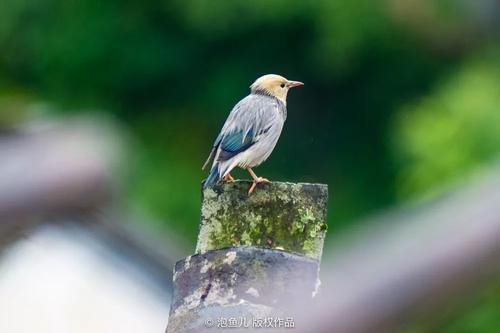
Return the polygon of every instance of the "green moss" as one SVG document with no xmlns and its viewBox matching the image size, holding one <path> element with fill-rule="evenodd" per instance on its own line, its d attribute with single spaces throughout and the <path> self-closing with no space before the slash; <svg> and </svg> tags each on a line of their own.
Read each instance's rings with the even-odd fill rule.
<svg viewBox="0 0 500 333">
<path fill-rule="evenodd" d="M 326 228 L 326 217 L 327 189 L 326 185 L 314 184 L 273 183 L 260 186 L 250 195 L 246 194 L 251 183 L 240 181 L 222 184 L 204 190 L 200 230 L 197 248 L 197 253 L 232 246 L 250 245 L 284 249 L 288 251 L 300 253 L 316 259 L 320 259 Z"/>
</svg>

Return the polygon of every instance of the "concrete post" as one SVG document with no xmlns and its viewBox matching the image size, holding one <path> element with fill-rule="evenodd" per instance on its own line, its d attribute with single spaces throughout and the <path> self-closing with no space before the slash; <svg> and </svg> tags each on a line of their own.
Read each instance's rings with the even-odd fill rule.
<svg viewBox="0 0 500 333">
<path fill-rule="evenodd" d="M 288 183 L 275 182 L 260 185 L 250 196 L 247 192 L 251 183 L 247 181 L 237 181 L 230 183 L 222 183 L 202 191 L 202 202 L 200 230 L 195 254 L 177 262 L 174 271 L 174 291 L 167 333 L 180 333 L 210 331 L 214 332 L 222 328 L 240 328 L 244 331 L 253 328 L 266 328 L 265 318 L 272 318 L 277 320 L 272 327 L 279 326 L 283 328 L 295 324 L 289 310 L 290 300 L 309 301 L 316 293 L 319 286 L 318 272 L 326 229 L 326 215 L 328 194 L 327 186 L 322 184 Z"/>
</svg>

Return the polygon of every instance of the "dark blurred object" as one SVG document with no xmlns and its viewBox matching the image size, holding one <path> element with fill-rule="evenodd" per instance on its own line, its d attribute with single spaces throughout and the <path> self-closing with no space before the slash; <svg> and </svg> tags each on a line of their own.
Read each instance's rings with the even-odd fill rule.
<svg viewBox="0 0 500 333">
<path fill-rule="evenodd" d="M 121 159 L 122 136 L 110 123 L 100 118 L 36 122 L 3 133 L 0 138 L 0 268 L 0 299 L 9 301 L 0 301 L 0 332 L 22 332 L 35 325 L 40 332 L 108 332 L 112 331 L 137 332 L 139 328 L 154 331 L 163 330 L 171 296 L 171 275 L 173 263 L 187 252 L 182 245 L 166 234 L 161 237 L 137 225 L 148 219 L 122 207 L 115 174 L 121 172 L 117 167 Z"/>
<path fill-rule="evenodd" d="M 470 51 L 484 43 L 499 37 L 500 19 L 500 3 L 496 0 L 460 0 L 448 1 L 414 0 L 401 1 L 395 0 L 389 0 L 388 4 L 393 17 L 400 25 L 410 30 L 426 45 L 433 47 L 437 51 L 447 53 L 451 58 Z"/>
<path fill-rule="evenodd" d="M 58 214 L 82 213 L 95 210 L 106 205 L 111 198 L 112 183 L 110 168 L 116 155 L 109 152 L 110 146 L 110 129 L 103 126 L 99 128 L 77 121 L 56 123 L 47 121 L 42 123 L 36 123 L 4 132 L 0 138 L 0 219 L 0 238 L 5 239 L 19 230 L 25 230 L 31 225 L 35 225 L 46 218 Z"/>
<path fill-rule="evenodd" d="M 110 172 L 111 157 L 104 150 L 107 138 L 106 133 L 99 133 L 97 129 L 93 129 L 74 124 L 67 126 L 52 124 L 48 123 L 45 129 L 43 125 L 40 130 L 26 130 L 18 131 L 14 130 L 0 137 L 0 158 L 2 162 L 0 166 L 0 218 L 25 217 L 36 216 L 70 210 L 92 210 L 109 200 L 112 181 Z"/>
<path fill-rule="evenodd" d="M 319 305 L 304 312 L 304 326 L 307 332 L 350 332 L 400 332 L 405 327 L 419 320 L 427 325 L 433 321 L 443 320 L 444 309 L 468 301 L 472 294 L 500 280 L 500 267 L 497 262 L 500 255 L 500 178 L 497 171 L 475 185 L 422 207 L 390 213 L 354 230 L 350 236 L 332 241 L 336 245 L 329 250 L 332 254 L 323 266 L 323 289 L 320 293 Z"/>
</svg>

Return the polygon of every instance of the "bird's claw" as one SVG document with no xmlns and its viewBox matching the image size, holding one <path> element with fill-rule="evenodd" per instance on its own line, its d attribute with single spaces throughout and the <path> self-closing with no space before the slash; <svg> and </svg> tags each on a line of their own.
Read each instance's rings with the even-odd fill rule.
<svg viewBox="0 0 500 333">
<path fill-rule="evenodd" d="M 230 174 L 226 174 L 228 175 L 224 176 L 224 180 L 227 182 L 234 182 L 235 180 Z"/>
<path fill-rule="evenodd" d="M 255 178 L 248 192 L 248 194 L 251 194 L 259 183 L 267 183 L 271 182 L 267 179 L 262 177 L 258 177 L 256 180 Z"/>
<path fill-rule="evenodd" d="M 270 183 L 270 182 L 267 178 L 259 177 L 257 181 L 257 183 Z"/>
</svg>

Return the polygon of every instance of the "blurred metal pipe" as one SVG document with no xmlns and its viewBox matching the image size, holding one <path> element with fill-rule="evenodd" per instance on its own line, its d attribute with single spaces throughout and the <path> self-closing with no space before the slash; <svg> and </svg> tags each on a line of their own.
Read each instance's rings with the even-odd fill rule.
<svg viewBox="0 0 500 333">
<path fill-rule="evenodd" d="M 45 123 L 0 135 L 0 251 L 5 245 L 30 232 L 31 228 L 43 223 L 68 223 L 72 222 L 85 223 L 87 230 L 91 230 L 105 242 L 118 248 L 120 253 L 127 253 L 130 258 L 134 257 L 151 272 L 152 277 L 158 280 L 160 284 L 170 284 L 172 267 L 176 260 L 190 253 L 183 241 L 170 235 L 160 235 L 139 226 L 138 219 L 145 225 L 145 217 L 134 213 L 129 209 L 121 206 L 116 188 L 116 178 L 113 174 L 120 160 L 123 147 L 123 135 L 107 120 L 93 118 L 67 120 L 63 122 Z M 158 221 L 149 225 L 160 225 Z"/>
<path fill-rule="evenodd" d="M 63 125 L 52 125 L 42 130 L 21 132 L 0 138 L 0 228 L 7 223 L 18 223 L 26 218 L 56 211 L 77 210 L 88 210 L 102 204 L 111 194 L 111 177 L 110 173 L 112 161 L 111 157 L 106 152 L 104 147 L 109 146 L 109 138 L 96 128 L 78 123 L 70 123 Z"/>
<path fill-rule="evenodd" d="M 300 331 L 315 332 L 355 333 L 360 332 L 397 332 L 401 324 L 406 324 L 424 315 L 430 317 L 439 313 L 440 307 L 454 301 L 464 301 L 472 292 L 484 287 L 486 283 L 500 278 L 500 178 L 494 175 L 480 184 L 454 194 L 428 205 L 385 215 L 353 232 L 348 236 L 333 242 L 337 245 L 327 251 L 331 253 L 323 268 L 323 289 L 316 305 L 304 311 L 304 305 L 297 306 L 302 317 L 297 320 Z"/>
</svg>

